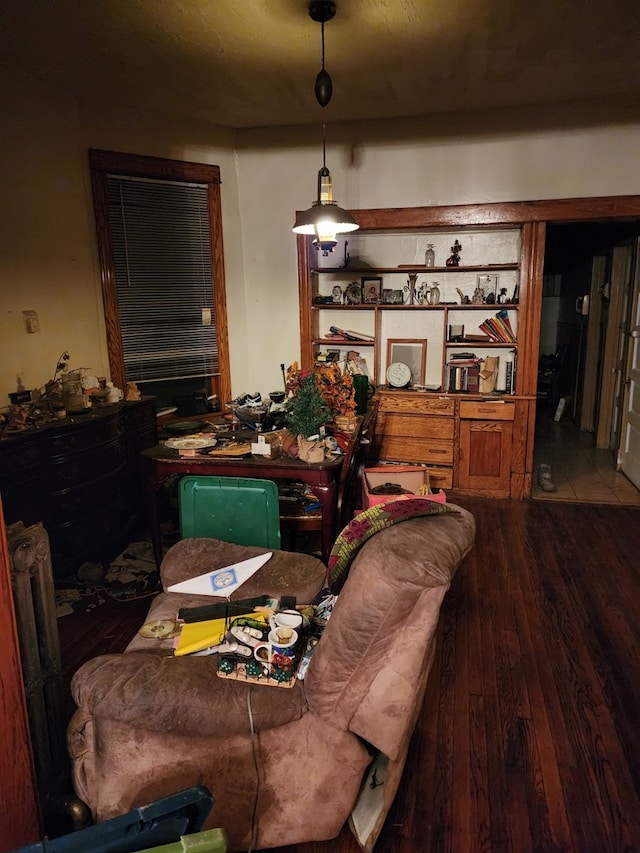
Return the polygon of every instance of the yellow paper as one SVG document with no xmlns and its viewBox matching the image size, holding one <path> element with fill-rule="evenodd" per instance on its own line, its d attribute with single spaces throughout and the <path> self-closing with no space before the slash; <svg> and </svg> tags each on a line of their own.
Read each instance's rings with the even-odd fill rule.
<svg viewBox="0 0 640 853">
<path fill-rule="evenodd" d="M 223 618 L 183 624 L 174 655 L 179 656 L 191 654 L 221 643 L 230 624 L 238 618 L 249 617 L 258 621 L 266 621 L 264 614 L 249 611 L 241 615 L 236 614 L 231 618 Z"/>
</svg>

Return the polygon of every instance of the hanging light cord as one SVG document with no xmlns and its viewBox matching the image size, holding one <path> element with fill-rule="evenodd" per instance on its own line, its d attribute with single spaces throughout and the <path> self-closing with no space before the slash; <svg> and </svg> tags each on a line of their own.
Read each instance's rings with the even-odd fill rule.
<svg viewBox="0 0 640 853">
<path fill-rule="evenodd" d="M 326 125 L 324 121 L 322 126 L 323 130 L 323 169 L 326 169 Z"/>
</svg>

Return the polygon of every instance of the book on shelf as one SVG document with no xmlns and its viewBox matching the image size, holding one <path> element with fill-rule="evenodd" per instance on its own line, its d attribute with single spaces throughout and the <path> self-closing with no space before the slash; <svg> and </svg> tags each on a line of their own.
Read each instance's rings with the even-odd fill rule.
<svg viewBox="0 0 640 853">
<path fill-rule="evenodd" d="M 468 334 L 463 337 L 463 342 L 480 343 L 488 343 L 492 341 L 492 339 L 489 335 L 485 334 Z"/>
<path fill-rule="evenodd" d="M 317 353 L 316 360 L 319 363 L 333 363 L 339 361 L 340 355 L 340 350 L 329 350 L 327 351 L 321 351 Z"/>
<path fill-rule="evenodd" d="M 487 317 L 479 326 L 479 329 L 491 337 L 496 343 L 516 343 L 516 337 L 506 309 L 502 309 L 491 317 Z"/>
<path fill-rule="evenodd" d="M 479 388 L 480 359 L 476 358 L 473 353 L 462 353 L 452 357 L 447 363 L 447 388 L 449 392 L 460 392 L 477 393 Z"/>
<path fill-rule="evenodd" d="M 355 341 L 371 342 L 372 343 L 376 341 L 374 337 L 363 333 L 350 330 L 341 329 L 336 326 L 330 326 L 329 333 L 325 336 L 327 339 L 332 338 Z"/>
<path fill-rule="evenodd" d="M 359 352 L 353 351 L 348 351 L 346 359 L 346 370 L 353 375 L 364 375 L 370 378 L 366 360 Z"/>
<path fill-rule="evenodd" d="M 509 351 L 505 355 L 505 366 L 506 370 L 505 379 L 505 393 L 510 394 L 516 394 L 516 371 L 517 351 L 514 349 Z"/>
</svg>

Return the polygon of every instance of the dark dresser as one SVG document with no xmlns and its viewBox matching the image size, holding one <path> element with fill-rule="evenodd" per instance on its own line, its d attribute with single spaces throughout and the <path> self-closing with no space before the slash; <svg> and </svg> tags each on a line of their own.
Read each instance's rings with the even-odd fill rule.
<svg viewBox="0 0 640 853">
<path fill-rule="evenodd" d="M 59 578 L 73 575 L 85 560 L 99 561 L 114 557 L 120 546 L 127 544 L 129 534 L 144 520 L 146 508 L 143 476 L 139 460 L 139 451 L 158 444 L 154 397 L 148 397 L 138 401 L 121 403 L 93 409 L 86 413 L 11 435 L 0 441 L 0 484 L 6 524 L 22 521 L 27 526 L 41 521 L 49 535 L 54 575 Z"/>
</svg>

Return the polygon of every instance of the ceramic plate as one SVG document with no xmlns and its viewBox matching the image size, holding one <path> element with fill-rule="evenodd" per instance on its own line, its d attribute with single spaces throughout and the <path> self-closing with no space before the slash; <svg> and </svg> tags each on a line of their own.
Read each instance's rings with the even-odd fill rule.
<svg viewBox="0 0 640 853">
<path fill-rule="evenodd" d="M 172 449 L 202 449 L 215 446 L 218 440 L 214 437 L 199 437 L 189 436 L 191 437 L 172 438 L 165 441 L 165 446 Z"/>
</svg>

